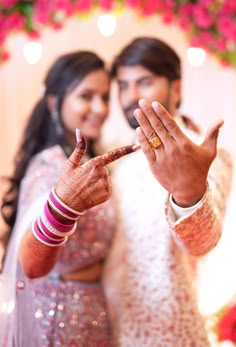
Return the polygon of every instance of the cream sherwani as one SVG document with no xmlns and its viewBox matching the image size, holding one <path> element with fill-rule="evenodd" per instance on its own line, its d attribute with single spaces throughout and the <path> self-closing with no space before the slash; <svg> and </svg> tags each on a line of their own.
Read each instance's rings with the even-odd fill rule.
<svg viewBox="0 0 236 347">
<path fill-rule="evenodd" d="M 208 189 L 202 200 L 193 208 L 176 215 L 167 192 L 155 179 L 151 173 L 142 151 L 138 151 L 122 159 L 114 173 L 114 186 L 117 192 L 120 211 L 119 227 L 104 272 L 104 284 L 109 308 L 116 338 L 118 347 L 209 347 L 203 321 L 197 308 L 194 286 L 193 273 L 191 265 L 194 256 L 204 255 L 214 247 L 220 238 L 226 199 L 229 193 L 232 173 L 231 158 L 224 150 L 219 150 L 218 155 L 211 168 L 208 179 Z"/>
</svg>

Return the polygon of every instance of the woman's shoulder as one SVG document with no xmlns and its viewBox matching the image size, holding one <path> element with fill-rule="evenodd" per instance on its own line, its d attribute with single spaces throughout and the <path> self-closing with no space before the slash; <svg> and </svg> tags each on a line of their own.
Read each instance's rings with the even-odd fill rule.
<svg viewBox="0 0 236 347">
<path fill-rule="evenodd" d="M 66 156 L 61 146 L 57 145 L 54 145 L 54 146 L 47 148 L 43 150 L 38 153 L 32 158 L 31 163 L 36 162 L 40 162 L 49 164 L 54 166 L 59 164 L 59 165 L 66 160 Z"/>
<path fill-rule="evenodd" d="M 35 174 L 40 171 L 44 171 L 50 169 L 57 170 L 61 168 L 66 159 L 66 156 L 61 146 L 57 145 L 47 148 L 36 154 L 31 160 L 27 170 L 27 174 L 29 174 L 33 172 Z"/>
<path fill-rule="evenodd" d="M 66 158 L 66 157 L 65 153 L 60 145 L 54 145 L 54 146 L 47 148 L 36 154 L 34 158 L 35 160 L 40 159 L 42 160 L 56 163 L 58 161 L 65 160 Z"/>
</svg>

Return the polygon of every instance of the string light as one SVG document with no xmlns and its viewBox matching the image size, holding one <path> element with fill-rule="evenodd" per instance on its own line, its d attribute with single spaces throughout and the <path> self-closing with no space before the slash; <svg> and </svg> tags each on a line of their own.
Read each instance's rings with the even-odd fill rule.
<svg viewBox="0 0 236 347">
<path fill-rule="evenodd" d="M 26 43 L 25 44 L 23 50 L 24 56 L 26 60 L 29 64 L 37 64 L 39 61 L 41 57 L 42 53 L 42 46 L 40 42 L 36 41 L 30 41 Z"/>
<path fill-rule="evenodd" d="M 191 47 L 187 49 L 187 57 L 189 62 L 193 67 L 197 67 L 201 66 L 204 62 L 205 61 L 206 53 L 204 49 L 195 47 Z"/>
<path fill-rule="evenodd" d="M 115 31 L 116 27 L 116 17 L 110 14 L 103 14 L 98 17 L 97 24 L 99 30 L 101 34 L 108 37 L 113 35 Z"/>
</svg>

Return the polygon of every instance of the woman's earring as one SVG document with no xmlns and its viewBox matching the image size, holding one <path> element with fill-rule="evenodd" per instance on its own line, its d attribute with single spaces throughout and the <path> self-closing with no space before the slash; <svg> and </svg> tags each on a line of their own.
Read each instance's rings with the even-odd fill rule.
<svg viewBox="0 0 236 347">
<path fill-rule="evenodd" d="M 57 135 L 63 135 L 64 131 L 63 127 L 62 126 L 59 115 L 59 112 L 55 109 L 53 109 L 51 113 L 51 117 L 52 117 L 53 124 L 55 127 L 55 128 Z"/>
</svg>

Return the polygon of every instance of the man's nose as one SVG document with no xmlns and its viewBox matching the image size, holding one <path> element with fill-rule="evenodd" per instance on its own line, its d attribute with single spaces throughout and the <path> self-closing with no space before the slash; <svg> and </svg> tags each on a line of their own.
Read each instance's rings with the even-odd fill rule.
<svg viewBox="0 0 236 347">
<path fill-rule="evenodd" d="M 137 101 L 139 100 L 141 96 L 140 95 L 139 88 L 138 88 L 135 86 L 130 86 L 125 93 L 127 99 L 130 104 L 133 103 L 139 102 Z"/>
</svg>

